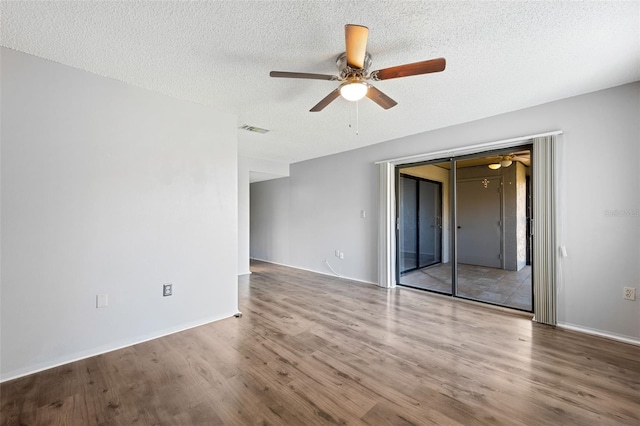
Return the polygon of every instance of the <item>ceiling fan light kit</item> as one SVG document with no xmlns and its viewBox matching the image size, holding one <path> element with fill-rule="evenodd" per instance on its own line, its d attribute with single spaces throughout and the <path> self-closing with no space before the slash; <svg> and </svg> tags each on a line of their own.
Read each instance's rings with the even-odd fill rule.
<svg viewBox="0 0 640 426">
<path fill-rule="evenodd" d="M 368 87 L 366 83 L 361 81 L 354 80 L 354 81 L 345 82 L 339 87 L 340 94 L 343 98 L 349 101 L 356 101 L 360 100 L 365 97 L 368 91 Z"/>
<path fill-rule="evenodd" d="M 345 39 L 346 51 L 337 57 L 336 64 L 339 71 L 339 76 L 331 75 L 278 71 L 271 71 L 269 76 L 280 78 L 314 79 L 341 82 L 340 86 L 333 91 L 312 108 L 310 112 L 318 112 L 340 96 L 349 101 L 358 101 L 366 96 L 384 109 L 390 109 L 398 103 L 378 89 L 366 82 L 368 80 L 378 81 L 423 74 L 443 71 L 446 66 L 445 58 L 440 58 L 372 71 L 368 71 L 371 64 L 371 56 L 366 50 L 369 29 L 365 26 L 349 24 L 345 27 Z"/>
<path fill-rule="evenodd" d="M 518 157 L 517 157 L 512 154 L 508 155 L 501 156 L 498 162 L 487 165 L 490 169 L 495 170 L 505 167 L 505 168 L 510 166 L 513 164 L 513 160 L 514 158 L 518 159 Z"/>
</svg>

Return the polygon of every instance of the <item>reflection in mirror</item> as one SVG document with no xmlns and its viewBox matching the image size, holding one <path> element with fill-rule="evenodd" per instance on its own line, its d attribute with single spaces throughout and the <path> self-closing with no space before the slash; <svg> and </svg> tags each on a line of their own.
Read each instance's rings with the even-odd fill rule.
<svg viewBox="0 0 640 426">
<path fill-rule="evenodd" d="M 449 162 L 401 168 L 398 183 L 398 282 L 403 285 L 430 290 L 446 294 L 452 294 L 452 274 L 450 233 L 450 169 Z"/>
<path fill-rule="evenodd" d="M 531 208 L 530 150 L 522 149 L 515 152 L 458 160 L 456 172 L 457 240 L 457 296 L 532 312 L 532 289 L 530 251 L 531 242 L 529 229 Z"/>
</svg>

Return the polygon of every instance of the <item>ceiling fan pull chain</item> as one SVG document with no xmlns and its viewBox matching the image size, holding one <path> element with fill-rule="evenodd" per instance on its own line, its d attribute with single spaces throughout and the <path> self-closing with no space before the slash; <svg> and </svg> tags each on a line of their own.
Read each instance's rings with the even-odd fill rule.
<svg viewBox="0 0 640 426">
<path fill-rule="evenodd" d="M 351 108 L 349 111 L 349 128 L 352 129 L 353 127 L 353 111 Z"/>
<path fill-rule="evenodd" d="M 359 134 L 359 100 L 355 102 L 356 106 L 356 136 L 360 135 Z"/>
</svg>

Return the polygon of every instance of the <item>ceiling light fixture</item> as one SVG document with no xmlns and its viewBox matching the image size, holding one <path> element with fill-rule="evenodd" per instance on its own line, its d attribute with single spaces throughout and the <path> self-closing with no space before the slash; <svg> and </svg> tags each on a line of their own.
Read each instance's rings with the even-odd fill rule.
<svg viewBox="0 0 640 426">
<path fill-rule="evenodd" d="M 500 156 L 500 161 L 496 163 L 489 164 L 488 167 L 493 170 L 496 170 L 501 168 L 502 167 L 509 167 L 513 163 L 511 155 L 506 155 L 501 157 Z"/>
<path fill-rule="evenodd" d="M 341 85 L 339 89 L 341 96 L 345 99 L 349 101 L 357 101 L 361 99 L 366 96 L 368 90 L 368 86 L 363 82 L 356 79 L 353 79 Z"/>
</svg>

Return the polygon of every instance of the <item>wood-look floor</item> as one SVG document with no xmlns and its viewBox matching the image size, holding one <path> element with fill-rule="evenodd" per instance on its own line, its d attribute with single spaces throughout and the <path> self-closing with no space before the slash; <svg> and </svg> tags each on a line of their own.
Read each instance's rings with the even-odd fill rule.
<svg viewBox="0 0 640 426">
<path fill-rule="evenodd" d="M 2 425 L 266 425 L 365 424 L 376 425 L 477 424 L 578 425 L 640 424 L 640 347 L 534 324 L 527 318 L 405 288 L 390 290 L 263 263 L 252 263 L 253 275 L 240 279 L 240 305 L 244 317 L 225 320 L 1 384 Z"/>
</svg>

